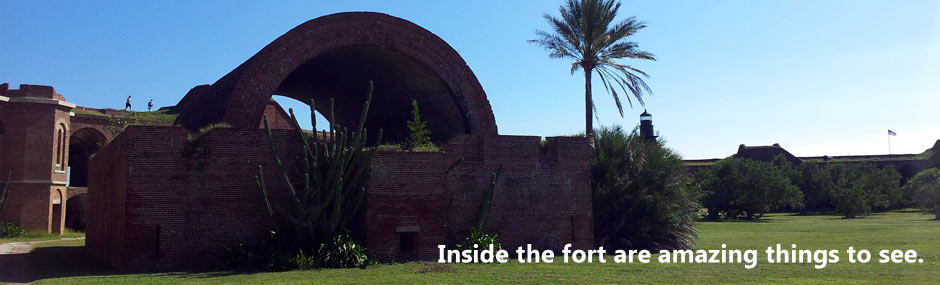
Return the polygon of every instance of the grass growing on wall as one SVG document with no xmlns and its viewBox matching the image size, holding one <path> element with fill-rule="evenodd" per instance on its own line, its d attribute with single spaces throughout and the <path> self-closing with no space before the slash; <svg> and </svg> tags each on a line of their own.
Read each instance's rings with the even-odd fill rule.
<svg viewBox="0 0 940 285">
<path fill-rule="evenodd" d="M 177 119 L 178 114 L 170 114 L 168 109 L 160 110 L 149 112 L 132 112 L 127 115 L 109 115 L 105 114 L 95 111 L 84 110 L 80 109 L 73 109 L 72 112 L 76 114 L 97 116 L 106 117 L 112 116 L 114 117 L 126 119 L 133 119 L 145 121 L 154 121 L 161 122 L 172 123 Z"/>
</svg>

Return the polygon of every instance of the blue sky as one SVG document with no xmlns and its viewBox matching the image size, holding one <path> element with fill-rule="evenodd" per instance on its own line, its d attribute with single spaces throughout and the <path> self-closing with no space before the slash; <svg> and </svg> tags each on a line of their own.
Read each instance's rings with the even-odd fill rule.
<svg viewBox="0 0 940 285">
<path fill-rule="evenodd" d="M 687 158 L 723 157 L 732 154 L 739 144 L 764 145 L 779 143 L 796 155 L 886 154 L 889 128 L 899 134 L 891 139 L 892 153 L 919 153 L 940 138 L 940 1 L 724 1 L 624 1 L 620 16 L 635 16 L 649 25 L 634 37 L 643 49 L 656 54 L 657 62 L 628 62 L 649 73 L 654 95 L 645 99 L 657 129 L 673 148 Z M 122 108 L 125 96 L 132 94 L 139 109 L 152 97 L 159 106 L 175 104 L 193 86 L 212 83 L 294 26 L 316 17 L 343 11 L 377 11 L 407 19 L 437 34 L 459 52 L 478 77 L 492 105 L 501 134 L 551 136 L 583 132 L 583 75 L 569 75 L 569 61 L 549 59 L 545 50 L 526 42 L 536 29 L 547 29 L 542 13 L 556 14 L 560 1 L 247 1 L 4 1 L 0 5 L 0 82 L 52 85 L 71 102 L 92 107 Z M 595 90 L 600 124 L 634 127 L 643 108 L 636 105 L 621 118 L 608 94 Z"/>
</svg>

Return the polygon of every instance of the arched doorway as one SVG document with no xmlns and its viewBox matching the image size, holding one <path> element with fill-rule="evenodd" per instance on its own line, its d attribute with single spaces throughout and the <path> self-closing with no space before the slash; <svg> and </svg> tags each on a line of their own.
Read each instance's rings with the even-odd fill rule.
<svg viewBox="0 0 940 285">
<path fill-rule="evenodd" d="M 62 234 L 63 222 L 63 209 L 64 203 L 62 189 L 54 189 L 51 194 L 51 205 L 52 209 L 51 226 L 51 232 L 57 234 Z"/>
<path fill-rule="evenodd" d="M 106 138 L 104 134 L 97 130 L 92 128 L 83 128 L 73 132 L 69 141 L 69 187 L 87 187 L 88 179 L 88 162 L 90 157 L 106 142 Z"/>
<path fill-rule="evenodd" d="M 84 231 L 86 222 L 85 216 L 87 203 L 87 189 L 89 178 L 89 173 L 88 164 L 89 160 L 107 141 L 105 135 L 97 129 L 91 128 L 81 128 L 73 132 L 69 141 L 69 171 L 68 190 L 69 196 L 65 202 L 65 227 L 73 230 Z"/>
</svg>

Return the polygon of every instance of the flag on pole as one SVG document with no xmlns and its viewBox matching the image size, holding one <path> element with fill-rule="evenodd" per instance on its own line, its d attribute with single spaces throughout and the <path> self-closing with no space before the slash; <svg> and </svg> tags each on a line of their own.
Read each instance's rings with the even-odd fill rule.
<svg viewBox="0 0 940 285">
<path fill-rule="evenodd" d="M 896 136 L 897 134 L 889 129 L 888 130 L 888 135 L 891 136 Z"/>
</svg>

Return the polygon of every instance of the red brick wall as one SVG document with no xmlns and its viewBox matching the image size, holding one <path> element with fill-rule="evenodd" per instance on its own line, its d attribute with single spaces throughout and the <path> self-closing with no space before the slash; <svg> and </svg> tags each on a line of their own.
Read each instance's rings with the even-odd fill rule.
<svg viewBox="0 0 940 285">
<path fill-rule="evenodd" d="M 221 245 L 256 241 L 262 237 L 270 222 L 254 182 L 259 163 L 265 168 L 265 180 L 276 203 L 282 202 L 286 194 L 272 163 L 267 140 L 260 130 L 214 129 L 194 144 L 186 142 L 187 132 L 179 127 L 134 126 L 129 128 L 91 160 L 91 168 L 88 249 L 98 256 L 121 268 L 160 269 L 201 266 L 211 259 L 211 251 Z M 438 244 L 456 244 L 456 240 L 448 238 L 446 221 L 461 238 L 476 222 L 480 199 L 492 172 L 502 164 L 504 169 L 494 198 L 495 202 L 486 231 L 499 233 L 505 247 L 514 247 L 532 242 L 536 248 L 558 248 L 570 242 L 581 248 L 592 247 L 589 153 L 585 139 L 576 138 L 551 138 L 547 147 L 539 147 L 539 137 L 490 136 L 484 137 L 466 135 L 456 138 L 443 147 L 444 151 L 428 153 L 386 152 L 376 154 L 361 224 L 357 226 L 372 254 L 384 260 L 436 259 Z M 275 141 L 286 165 L 293 165 L 290 153 L 298 154 L 293 131 L 274 131 Z M 420 227 L 415 235 L 416 250 L 410 254 L 400 251 L 398 227 Z"/>
<path fill-rule="evenodd" d="M 0 180 L 6 181 L 10 173 L 10 195 L 6 209 L 0 216 L 0 220 L 14 222 L 27 229 L 60 232 L 63 215 L 52 217 L 51 195 L 59 188 L 65 193 L 64 184 L 66 180 L 65 165 L 67 165 L 68 147 L 69 107 L 53 104 L 57 102 L 48 99 L 64 100 L 50 86 L 21 85 L 19 90 L 1 90 L 0 95 L 18 99 L 25 97 L 40 98 L 39 102 L 0 102 L 0 117 L 4 130 L 4 135 L 0 136 L 2 146 L 0 152 Z M 60 139 L 57 131 L 63 124 L 65 128 Z M 57 168 L 57 163 L 63 166 Z"/>
<path fill-rule="evenodd" d="M 92 254 L 116 267 L 125 267 L 124 251 L 127 244 L 124 238 L 126 219 L 126 195 L 128 172 L 128 136 L 119 136 L 103 148 L 91 161 L 98 163 L 89 163 L 89 172 L 94 179 L 89 180 L 89 189 L 95 189 L 88 192 L 89 197 L 88 201 L 86 221 L 86 246 Z"/>
</svg>

